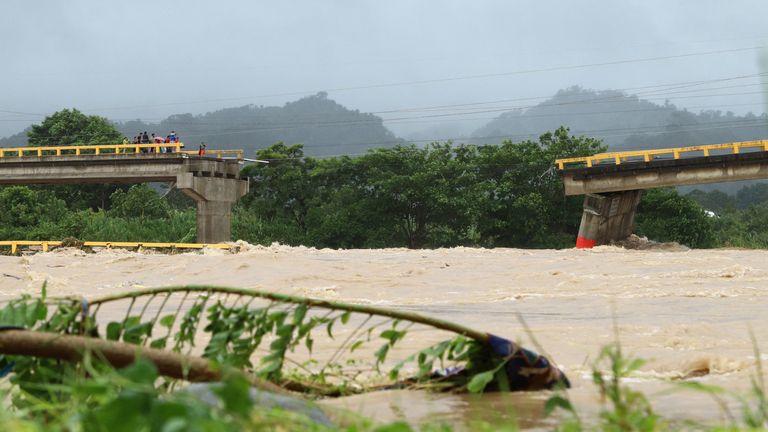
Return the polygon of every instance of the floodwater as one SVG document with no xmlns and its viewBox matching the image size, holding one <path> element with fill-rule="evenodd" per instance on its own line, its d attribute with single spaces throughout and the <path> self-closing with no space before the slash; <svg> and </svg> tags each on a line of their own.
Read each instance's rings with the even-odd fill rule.
<svg viewBox="0 0 768 432">
<path fill-rule="evenodd" d="M 211 251 L 169 255 L 109 249 L 90 254 L 68 249 L 18 257 L 0 256 L 0 295 L 5 298 L 38 293 L 43 282 L 47 281 L 50 296 L 81 295 L 92 297 L 139 288 L 186 284 L 211 284 L 260 289 L 319 298 L 392 307 L 447 319 L 467 326 L 501 335 L 535 349 L 521 322 L 521 316 L 544 351 L 566 372 L 574 386 L 568 393 L 582 414 L 594 418 L 602 402 L 591 380 L 591 367 L 602 346 L 615 339 L 614 322 L 625 353 L 648 361 L 628 384 L 647 395 L 660 415 L 670 419 L 690 419 L 707 423 L 725 421 L 726 414 L 709 396 L 680 388 L 679 382 L 693 380 L 746 394 L 756 369 L 752 330 L 758 346 L 768 350 L 768 269 L 765 250 L 689 250 L 677 246 L 635 250 L 602 246 L 589 250 L 538 250 L 461 248 L 430 250 L 323 250 L 275 245 L 269 247 L 251 246 L 239 254 Z M 504 422 L 514 418 L 525 428 L 546 428 L 557 420 L 542 415 L 548 392 L 514 394 L 458 395 L 399 390 L 377 392 L 321 402 L 330 409 L 346 408 L 384 422 L 397 419 L 468 424 L 477 421 Z M 731 399 L 730 406 L 738 417 L 738 404 Z"/>
</svg>

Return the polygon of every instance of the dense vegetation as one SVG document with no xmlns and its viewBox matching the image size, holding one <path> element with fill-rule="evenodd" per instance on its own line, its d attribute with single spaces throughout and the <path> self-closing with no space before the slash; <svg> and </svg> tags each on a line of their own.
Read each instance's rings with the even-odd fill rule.
<svg viewBox="0 0 768 432">
<path fill-rule="evenodd" d="M 279 243 L 336 248 L 485 246 L 489 247 L 572 247 L 581 215 L 581 197 L 563 197 L 561 179 L 551 165 L 555 158 L 591 154 L 605 149 L 599 140 L 571 135 L 567 129 L 560 128 L 535 140 L 488 145 L 433 143 L 425 147 L 405 144 L 371 150 L 363 156 L 316 158 L 306 156 L 302 145 L 273 144 L 256 152 L 256 158 L 268 160 L 269 164 L 248 164 L 241 173 L 251 181 L 251 192 L 237 204 L 233 217 L 233 238 L 261 244 Z M 162 197 L 150 186 L 87 185 L 83 186 L 39 187 L 11 186 L 0 188 L 0 220 L 0 239 L 58 239 L 69 237 L 89 240 L 189 242 L 195 238 L 195 205 L 177 191 L 165 191 Z M 694 247 L 738 246 L 768 248 L 768 230 L 762 221 L 768 220 L 768 185 L 746 185 L 734 198 L 721 192 L 704 192 L 696 190 L 684 196 L 672 190 L 645 191 L 637 219 L 637 233 L 659 241 L 675 241 Z M 29 139 L 41 146 L 62 142 L 78 144 L 106 141 L 120 134 L 103 118 L 84 115 L 76 110 L 63 110 L 30 129 Z"/>
</svg>

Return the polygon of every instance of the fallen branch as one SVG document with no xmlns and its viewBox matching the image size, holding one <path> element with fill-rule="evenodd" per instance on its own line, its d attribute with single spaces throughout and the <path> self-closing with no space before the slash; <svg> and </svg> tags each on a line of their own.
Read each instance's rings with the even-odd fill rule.
<svg viewBox="0 0 768 432">
<path fill-rule="evenodd" d="M 26 330 L 9 329 L 0 331 L 0 353 L 7 355 L 17 355 L 56 359 L 75 362 L 80 361 L 86 352 L 91 352 L 107 361 L 112 367 L 121 368 L 134 363 L 137 357 L 148 359 L 155 365 L 161 375 L 177 379 L 182 379 L 192 382 L 213 382 L 222 380 L 222 373 L 220 369 L 212 368 L 209 360 L 204 358 L 179 354 L 174 352 L 143 347 L 131 344 L 88 337 Z M 253 377 L 249 377 L 253 386 L 272 392 L 285 393 L 287 392 L 275 384 Z"/>
</svg>

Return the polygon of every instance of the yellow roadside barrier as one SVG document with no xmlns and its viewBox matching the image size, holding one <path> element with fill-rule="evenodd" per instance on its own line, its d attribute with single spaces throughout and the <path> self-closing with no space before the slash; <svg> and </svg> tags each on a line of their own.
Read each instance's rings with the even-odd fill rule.
<svg viewBox="0 0 768 432">
<path fill-rule="evenodd" d="M 753 141 L 748 141 L 718 144 L 672 148 L 604 153 L 596 154 L 592 156 L 571 158 L 557 159 L 555 163 L 559 170 L 563 170 L 572 165 L 571 168 L 584 167 L 590 168 L 605 161 L 610 161 L 608 165 L 613 164 L 618 165 L 629 162 L 651 162 L 656 158 L 662 156 L 666 156 L 676 160 L 687 153 L 696 152 L 701 152 L 704 157 L 709 157 L 712 151 L 728 151 L 732 154 L 739 154 L 742 148 L 760 148 L 764 151 L 768 151 L 768 140 L 755 140 Z"/>
<path fill-rule="evenodd" d="M 139 249 L 143 248 L 172 249 L 205 249 L 238 250 L 238 246 L 232 244 L 224 243 L 205 244 L 197 243 L 168 243 L 146 242 L 113 242 L 88 241 L 77 244 L 78 246 L 87 247 L 120 248 L 135 248 Z M 15 255 L 21 247 L 40 247 L 43 252 L 47 252 L 52 247 L 58 247 L 62 245 L 62 241 L 40 241 L 12 240 L 10 241 L 0 241 L 0 247 L 10 247 L 11 253 Z"/>
</svg>

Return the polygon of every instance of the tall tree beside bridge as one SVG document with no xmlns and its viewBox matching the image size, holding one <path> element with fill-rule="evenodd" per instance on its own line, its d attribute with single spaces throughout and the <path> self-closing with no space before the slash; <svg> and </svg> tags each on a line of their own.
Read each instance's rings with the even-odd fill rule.
<svg viewBox="0 0 768 432">
<path fill-rule="evenodd" d="M 93 115 L 89 116 L 74 108 L 61 110 L 47 117 L 38 125 L 32 125 L 28 133 L 28 145 L 32 147 L 108 144 L 120 143 L 121 134 L 107 118 Z M 39 188 L 53 191 L 57 198 L 64 200 L 71 209 L 106 209 L 110 207 L 109 197 L 116 191 L 126 187 L 112 184 L 100 184 L 96 185 L 58 186 L 47 186 Z"/>
<path fill-rule="evenodd" d="M 46 146 L 59 146 L 101 144 L 112 144 L 120 142 L 121 134 L 106 118 L 93 115 L 88 116 L 76 109 L 63 109 L 47 117 L 38 125 L 32 125 L 28 133 L 28 145 L 33 147 Z"/>
</svg>

